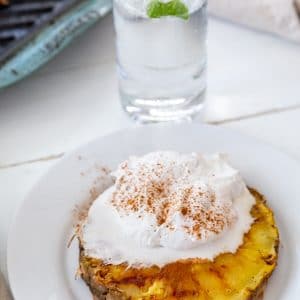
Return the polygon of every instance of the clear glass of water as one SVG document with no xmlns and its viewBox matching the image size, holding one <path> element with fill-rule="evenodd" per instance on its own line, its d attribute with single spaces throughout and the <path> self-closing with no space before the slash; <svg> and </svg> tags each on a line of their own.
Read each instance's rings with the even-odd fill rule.
<svg viewBox="0 0 300 300">
<path fill-rule="evenodd" d="M 120 95 L 123 108 L 133 119 L 143 122 L 154 122 L 187 119 L 191 119 L 202 110 L 206 87 L 206 39 L 207 17 L 206 12 L 207 0 L 114 0 L 114 18 L 116 37 L 119 84 Z"/>
</svg>

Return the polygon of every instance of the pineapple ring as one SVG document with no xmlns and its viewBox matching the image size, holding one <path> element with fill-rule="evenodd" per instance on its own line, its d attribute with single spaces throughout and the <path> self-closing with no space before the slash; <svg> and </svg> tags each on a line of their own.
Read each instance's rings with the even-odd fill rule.
<svg viewBox="0 0 300 300">
<path fill-rule="evenodd" d="M 161 268 L 155 266 L 146 268 L 130 268 L 126 265 L 106 265 L 101 260 L 85 256 L 81 246 L 80 253 L 80 270 L 82 277 L 89 286 L 96 300 L 108 299 L 117 300 L 121 299 L 142 300 L 174 300 L 179 299 L 190 300 L 194 299 L 201 300 L 215 299 L 226 300 L 261 299 L 266 283 L 276 266 L 278 257 L 279 234 L 274 219 L 273 213 L 267 205 L 263 196 L 253 189 L 249 189 L 256 199 L 256 203 L 252 208 L 251 213 L 255 220 L 249 231 L 244 237 L 243 243 L 234 254 L 230 253 L 221 254 L 212 261 L 193 259 L 174 262 Z"/>
</svg>

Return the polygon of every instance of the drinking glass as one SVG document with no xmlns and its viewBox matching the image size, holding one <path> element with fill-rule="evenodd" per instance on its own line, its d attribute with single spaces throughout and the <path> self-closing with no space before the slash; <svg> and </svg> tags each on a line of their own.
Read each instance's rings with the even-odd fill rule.
<svg viewBox="0 0 300 300">
<path fill-rule="evenodd" d="M 116 35 L 117 61 L 120 97 L 124 110 L 134 119 L 142 122 L 165 121 L 184 119 L 190 119 L 201 111 L 204 103 L 206 86 L 206 62 L 207 0 L 114 0 L 114 20 Z"/>
</svg>

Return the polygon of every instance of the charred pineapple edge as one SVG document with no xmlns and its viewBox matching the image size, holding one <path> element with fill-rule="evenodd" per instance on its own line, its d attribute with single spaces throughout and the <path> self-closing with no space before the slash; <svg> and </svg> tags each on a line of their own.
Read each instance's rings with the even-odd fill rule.
<svg viewBox="0 0 300 300">
<path fill-rule="evenodd" d="M 79 268 L 78 273 L 87 285 L 92 293 L 94 300 L 129 300 L 118 288 L 108 288 L 102 285 L 100 285 L 92 278 L 82 262 L 88 257 L 84 255 L 84 249 L 82 245 L 81 238 L 81 227 L 80 224 L 76 232 L 76 236 L 79 242 Z M 275 228 L 277 232 L 277 238 L 274 242 L 275 258 L 274 267 L 262 280 L 255 290 L 252 290 L 250 295 L 247 300 L 262 300 L 264 293 L 266 287 L 269 279 L 276 268 L 278 259 L 279 249 L 279 234 L 278 229 L 275 222 Z M 255 206 L 260 203 L 267 207 L 271 213 L 273 219 L 274 218 L 274 214 L 272 210 L 268 206 L 265 197 L 253 188 L 248 188 L 252 195 L 256 198 L 256 202 Z"/>
</svg>

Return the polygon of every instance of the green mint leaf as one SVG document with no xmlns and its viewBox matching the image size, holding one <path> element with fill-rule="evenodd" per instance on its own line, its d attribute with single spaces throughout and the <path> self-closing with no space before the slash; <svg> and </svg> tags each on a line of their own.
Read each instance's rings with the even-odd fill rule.
<svg viewBox="0 0 300 300">
<path fill-rule="evenodd" d="M 185 20 L 189 19 L 189 12 L 187 6 L 180 0 L 172 0 L 168 2 L 162 2 L 159 0 L 152 0 L 148 5 L 147 9 L 147 13 L 148 17 L 153 18 L 158 18 L 166 16 L 173 16 L 181 18 Z"/>
</svg>

